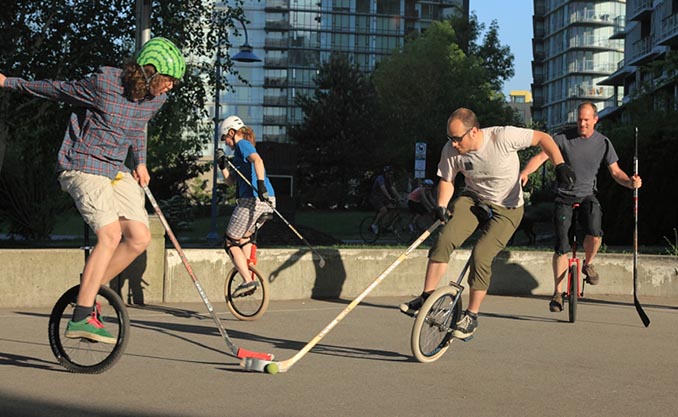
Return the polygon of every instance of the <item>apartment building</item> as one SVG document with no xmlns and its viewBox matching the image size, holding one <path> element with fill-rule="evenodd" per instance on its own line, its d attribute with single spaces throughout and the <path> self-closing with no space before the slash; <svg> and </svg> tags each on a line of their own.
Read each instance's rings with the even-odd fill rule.
<svg viewBox="0 0 678 417">
<path fill-rule="evenodd" d="M 301 109 L 295 105 L 295 98 L 300 94 L 311 94 L 315 88 L 314 79 L 321 63 L 326 61 L 333 52 L 341 52 L 346 54 L 365 71 L 369 72 L 395 49 L 402 47 L 408 34 L 423 30 L 435 20 L 443 19 L 451 13 L 463 13 L 468 16 L 469 0 L 245 0 L 243 8 L 249 22 L 246 26 L 248 41 L 261 62 L 235 63 L 235 67 L 250 84 L 245 84 L 234 78 L 229 80 L 234 88 L 234 92 L 223 92 L 220 96 L 220 120 L 231 114 L 239 114 L 254 130 L 259 141 L 288 143 L 288 127 L 304 120 Z M 244 41 L 244 34 L 231 40 L 235 48 Z M 227 3 L 221 3 L 220 7 L 227 7 Z"/>
<path fill-rule="evenodd" d="M 600 118 L 623 118 L 623 109 L 641 89 L 647 88 L 651 91 L 662 91 L 668 94 L 657 94 L 654 105 L 662 109 L 675 108 L 678 97 L 678 86 L 674 80 L 676 75 L 665 72 L 654 74 L 642 68 L 659 59 L 663 59 L 670 50 L 678 48 L 678 0 L 627 0 L 626 18 L 617 29 L 614 36 L 625 41 L 624 57 L 618 62 L 616 71 L 598 84 L 612 87 L 616 92 L 600 113 Z"/>
<path fill-rule="evenodd" d="M 534 27 L 532 72 L 533 76 L 532 92 L 533 96 L 532 113 L 533 120 L 544 123 L 549 131 L 556 131 L 572 126 L 576 123 L 576 106 L 583 101 L 588 100 L 594 102 L 601 110 L 608 103 L 614 100 L 619 91 L 612 86 L 599 83 L 615 72 L 624 55 L 624 39 L 612 36 L 618 33 L 625 19 L 626 1 L 534 0 L 533 29 Z"/>
</svg>

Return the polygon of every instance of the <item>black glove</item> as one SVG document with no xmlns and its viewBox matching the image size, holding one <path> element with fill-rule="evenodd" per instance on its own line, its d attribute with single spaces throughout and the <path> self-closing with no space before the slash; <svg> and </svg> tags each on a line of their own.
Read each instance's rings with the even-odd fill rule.
<svg viewBox="0 0 678 417">
<path fill-rule="evenodd" d="M 447 207 L 439 206 L 434 209 L 434 212 L 436 216 L 442 223 L 446 223 L 449 219 L 449 213 L 447 209 Z"/>
<path fill-rule="evenodd" d="M 225 169 L 227 164 L 226 161 L 226 156 L 224 151 L 220 148 L 218 148 L 215 153 L 217 164 L 221 170 Z"/>
<path fill-rule="evenodd" d="M 576 179 L 576 175 L 569 165 L 565 163 L 561 163 L 555 167 L 557 183 L 558 183 L 558 187 L 567 190 L 572 190 L 574 187 Z"/>
<path fill-rule="evenodd" d="M 257 180 L 257 190 L 259 197 L 259 198 L 262 202 L 266 202 L 269 201 L 269 197 L 264 180 Z"/>
</svg>

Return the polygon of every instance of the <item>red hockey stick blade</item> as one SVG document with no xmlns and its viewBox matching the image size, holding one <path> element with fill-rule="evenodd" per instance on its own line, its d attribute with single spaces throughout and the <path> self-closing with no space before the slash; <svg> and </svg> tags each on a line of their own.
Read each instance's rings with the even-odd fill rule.
<svg viewBox="0 0 678 417">
<path fill-rule="evenodd" d="M 237 357 L 241 359 L 244 358 L 253 358 L 260 359 L 268 361 L 274 361 L 274 355 L 267 353 L 250 351 L 242 348 L 238 348 Z"/>
</svg>

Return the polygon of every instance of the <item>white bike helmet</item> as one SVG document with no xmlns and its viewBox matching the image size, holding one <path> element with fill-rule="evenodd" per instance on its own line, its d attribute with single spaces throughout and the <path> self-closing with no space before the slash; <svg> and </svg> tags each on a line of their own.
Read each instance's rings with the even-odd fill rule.
<svg viewBox="0 0 678 417">
<path fill-rule="evenodd" d="M 232 129 L 236 131 L 245 126 L 241 119 L 237 116 L 233 115 L 228 117 L 220 123 L 219 132 L 220 137 L 227 134 Z"/>
<path fill-rule="evenodd" d="M 423 185 L 427 187 L 432 187 L 434 184 L 432 180 L 430 179 L 426 179 L 423 181 Z"/>
</svg>

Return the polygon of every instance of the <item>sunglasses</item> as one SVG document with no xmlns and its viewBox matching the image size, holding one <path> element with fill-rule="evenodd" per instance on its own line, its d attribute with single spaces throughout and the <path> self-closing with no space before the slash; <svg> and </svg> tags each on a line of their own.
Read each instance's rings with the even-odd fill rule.
<svg viewBox="0 0 678 417">
<path fill-rule="evenodd" d="M 450 136 L 448 133 L 447 138 L 453 143 L 457 143 L 461 142 L 466 135 L 474 128 L 472 127 L 470 127 L 463 135 L 459 136 Z"/>
</svg>

